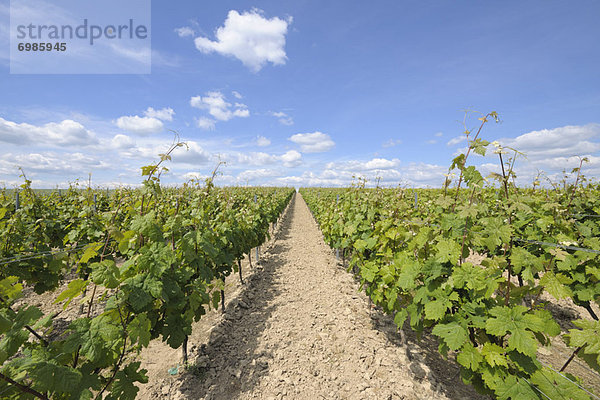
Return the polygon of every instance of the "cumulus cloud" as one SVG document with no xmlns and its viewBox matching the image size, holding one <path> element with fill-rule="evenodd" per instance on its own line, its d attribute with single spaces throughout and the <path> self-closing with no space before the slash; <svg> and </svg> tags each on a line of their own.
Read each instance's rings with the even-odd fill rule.
<svg viewBox="0 0 600 400">
<path fill-rule="evenodd" d="M 121 134 L 117 134 L 112 138 L 111 143 L 112 147 L 118 149 L 126 149 L 134 147 L 135 145 L 134 141 L 128 136 Z"/>
<path fill-rule="evenodd" d="M 104 162 L 101 158 L 79 152 L 69 153 L 67 158 L 64 153 L 60 153 L 49 151 L 20 154 L 7 153 L 0 155 L 0 173 L 3 175 L 10 175 L 15 173 L 16 166 L 22 167 L 26 171 L 35 174 L 50 174 L 60 176 L 72 176 L 78 174 L 85 174 L 97 170 L 105 170 L 110 168 L 110 165 Z"/>
<path fill-rule="evenodd" d="M 527 158 L 531 160 L 547 160 L 558 157 L 568 157 L 576 155 L 588 155 L 600 151 L 600 142 L 591 140 L 600 138 L 600 124 L 589 124 L 582 126 L 567 126 L 550 129 L 546 129 L 525 133 L 513 139 L 503 139 L 499 140 L 503 145 L 512 147 L 526 154 Z"/>
<path fill-rule="evenodd" d="M 151 107 L 147 107 L 149 108 L 145 111 L 145 117 L 156 118 L 165 121 L 171 121 L 173 120 L 173 116 L 175 113 L 173 109 L 171 108 L 163 108 L 159 110 L 155 110 L 155 109 Z"/>
<path fill-rule="evenodd" d="M 119 128 L 136 134 L 143 135 L 147 135 L 160 132 L 163 130 L 164 126 L 162 121 L 157 118 L 151 117 L 142 117 L 136 115 L 132 116 L 124 116 L 120 117 L 116 120 L 116 124 Z"/>
<path fill-rule="evenodd" d="M 382 158 L 374 158 L 368 161 L 363 161 L 355 160 L 340 162 L 331 162 L 326 164 L 326 169 L 333 170 L 338 170 L 354 172 L 359 172 L 375 170 L 379 170 L 392 169 L 397 167 L 401 164 L 399 159 L 394 159 L 390 160 Z"/>
<path fill-rule="evenodd" d="M 271 111 L 270 110 L 269 115 L 276 117 L 281 124 L 285 125 L 290 126 L 294 124 L 293 118 L 287 114 L 283 112 L 275 112 Z"/>
<path fill-rule="evenodd" d="M 400 169 L 404 181 L 412 186 L 422 187 L 426 186 L 441 187 L 445 178 L 444 174 L 447 173 L 447 166 L 443 166 L 439 165 L 420 162 L 421 163 L 412 163 Z"/>
<path fill-rule="evenodd" d="M 318 131 L 311 133 L 304 133 L 292 135 L 289 140 L 301 146 L 301 151 L 305 153 L 310 153 L 325 152 L 331 150 L 335 145 L 335 144 L 328 135 Z"/>
<path fill-rule="evenodd" d="M 271 141 L 267 138 L 263 136 L 257 136 L 256 141 L 257 146 L 261 147 L 265 147 L 270 145 L 271 143 Z"/>
<path fill-rule="evenodd" d="M 200 144 L 195 141 L 187 141 L 187 149 L 185 146 L 177 149 L 173 152 L 172 162 L 178 164 L 176 163 L 181 163 L 197 165 L 203 165 L 209 162 L 212 158 L 210 153 L 203 148 Z"/>
<path fill-rule="evenodd" d="M 300 153 L 294 150 L 290 150 L 281 156 L 280 157 L 281 160 L 286 167 L 292 167 L 300 165 L 302 162 L 302 157 Z"/>
<path fill-rule="evenodd" d="M 263 152 L 233 153 L 228 156 L 228 157 L 233 159 L 233 164 L 244 165 L 261 166 L 273 164 L 281 164 L 286 167 L 294 167 L 302 164 L 302 154 L 295 150 L 291 150 L 281 155 L 276 155 Z"/>
<path fill-rule="evenodd" d="M 239 181 L 252 181 L 257 179 L 266 178 L 278 176 L 282 173 L 280 171 L 273 169 L 269 169 L 261 168 L 263 169 L 245 170 L 239 173 L 237 177 Z"/>
<path fill-rule="evenodd" d="M 175 113 L 172 108 L 164 108 L 157 110 L 149 106 L 142 116 L 135 115 L 131 116 L 123 116 L 118 118 L 115 123 L 119 128 L 142 136 L 157 133 L 163 131 L 164 127 L 163 121 L 172 121 Z"/>
<path fill-rule="evenodd" d="M 98 140 L 93 132 L 87 129 L 80 123 L 69 119 L 56 123 L 53 122 L 38 126 L 26 123 L 18 123 L 6 120 L 0 117 L 0 142 L 10 143 L 18 145 L 37 144 L 43 144 L 61 146 L 83 146 L 97 144 Z"/>
<path fill-rule="evenodd" d="M 563 179 L 562 172 L 563 168 L 569 171 L 573 168 L 579 166 L 579 156 L 588 158 L 589 162 L 584 164 L 582 170 L 585 175 L 596 177 L 600 175 L 600 158 L 593 155 L 600 151 L 600 124 L 588 124 L 581 126 L 565 126 L 552 129 L 545 129 L 526 133 L 513 138 L 498 139 L 502 145 L 511 147 L 525 154 L 526 158 L 518 157 L 516 170 L 517 178 L 517 183 L 523 185 L 530 184 L 539 172 L 543 172 L 546 177 L 554 182 Z"/>
<path fill-rule="evenodd" d="M 185 27 L 176 28 L 175 31 L 179 37 L 184 37 L 193 36 L 195 35 L 195 31 L 191 28 L 187 26 L 183 26 Z"/>
<path fill-rule="evenodd" d="M 225 96 L 220 91 L 210 91 L 205 94 L 205 96 L 195 96 L 190 99 L 190 106 L 203 110 L 207 110 L 210 115 L 216 119 L 222 121 L 227 121 L 235 117 L 248 117 L 250 114 L 246 105 L 241 103 L 236 103 L 233 105 L 225 100 Z"/>
<path fill-rule="evenodd" d="M 287 59 L 285 49 L 286 37 L 288 26 L 292 22 L 292 18 L 283 19 L 276 17 L 270 19 L 264 17 L 260 11 L 256 10 L 240 13 L 234 9 L 229 12 L 223 26 L 218 28 L 215 33 L 216 41 L 200 36 L 195 39 L 195 46 L 200 52 L 208 54 L 214 52 L 239 59 L 245 66 L 257 73 L 266 63 L 270 62 L 275 65 L 284 65 Z"/>
<path fill-rule="evenodd" d="M 238 99 L 242 99 L 243 96 L 238 92 L 236 91 L 232 91 L 232 95 L 236 98 Z"/>
</svg>

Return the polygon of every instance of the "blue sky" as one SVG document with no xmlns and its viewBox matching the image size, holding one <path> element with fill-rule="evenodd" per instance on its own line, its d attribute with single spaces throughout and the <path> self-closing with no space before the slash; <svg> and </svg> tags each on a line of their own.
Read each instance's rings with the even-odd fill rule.
<svg viewBox="0 0 600 400">
<path fill-rule="evenodd" d="M 520 184 L 529 184 L 539 169 L 555 181 L 563 168 L 570 169 L 578 164 L 577 156 L 588 156 L 585 175 L 597 179 L 600 175 L 600 3 L 596 1 L 512 1 L 508 2 L 424 1 L 259 1 L 200 1 L 152 1 L 152 66 L 150 74 L 10 75 L 9 60 L 9 1 L 0 1 L 0 161 L 0 185 L 11 187 L 19 183 L 17 166 L 22 166 L 36 187 L 54 187 L 92 176 L 95 185 L 139 184 L 141 167 L 153 161 L 172 142 L 174 129 L 189 143 L 189 150 L 175 152 L 165 183 L 178 183 L 208 175 L 219 159 L 226 162 L 217 181 L 223 185 L 304 185 L 335 186 L 351 184 L 354 176 L 366 176 L 373 184 L 378 176 L 386 186 L 440 187 L 452 159 L 464 146 L 463 109 L 499 112 L 502 122 L 484 127 L 483 137 L 516 148 L 529 156 L 516 164 Z M 498 171 L 498 161 L 493 156 L 472 158 L 484 172 Z M 478 120 L 474 114 L 467 123 L 470 129 Z"/>
</svg>

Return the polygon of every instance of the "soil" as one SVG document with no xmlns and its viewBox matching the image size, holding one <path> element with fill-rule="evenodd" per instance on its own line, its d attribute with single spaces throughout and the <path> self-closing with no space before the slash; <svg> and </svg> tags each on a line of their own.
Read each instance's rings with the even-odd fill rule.
<svg viewBox="0 0 600 400">
<path fill-rule="evenodd" d="M 261 255 L 260 264 L 249 271 L 245 267 L 246 283 L 242 286 L 234 275 L 229 278 L 226 290 L 228 300 L 225 315 L 214 309 L 195 325 L 190 341 L 190 368 L 180 366 L 176 375 L 167 373 L 181 358 L 180 352 L 156 340 L 141 355 L 143 366 L 149 370 L 150 382 L 140 388 L 139 398 L 188 399 L 466 399 L 485 398 L 461 382 L 457 365 L 439 356 L 436 339 L 427 335 L 418 342 L 409 329 L 399 332 L 391 319 L 372 308 L 351 274 L 346 271 L 326 244 L 302 197 L 298 193 L 286 212 L 273 240 Z"/>
</svg>

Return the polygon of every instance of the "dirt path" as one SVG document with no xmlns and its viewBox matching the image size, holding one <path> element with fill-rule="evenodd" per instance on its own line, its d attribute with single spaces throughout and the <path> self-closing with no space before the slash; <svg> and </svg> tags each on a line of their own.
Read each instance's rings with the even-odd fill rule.
<svg viewBox="0 0 600 400">
<path fill-rule="evenodd" d="M 180 353 L 159 343 L 154 344 L 143 354 L 144 364 L 150 371 L 150 382 L 140 393 L 140 398 L 205 399 L 455 399 L 478 398 L 475 392 L 461 383 L 456 366 L 438 355 L 435 341 L 427 336 L 418 344 L 409 331 L 397 333 L 392 321 L 375 310 L 370 310 L 365 295 L 359 292 L 357 282 L 336 261 L 332 252 L 325 243 L 303 199 L 297 195 L 285 215 L 275 240 L 261 258 L 261 265 L 250 271 L 245 286 L 230 282 L 230 300 L 224 317 L 214 310 L 195 326 L 190 342 L 192 349 L 191 359 L 197 365 L 175 376 L 168 376 L 166 366 L 175 364 Z"/>
</svg>

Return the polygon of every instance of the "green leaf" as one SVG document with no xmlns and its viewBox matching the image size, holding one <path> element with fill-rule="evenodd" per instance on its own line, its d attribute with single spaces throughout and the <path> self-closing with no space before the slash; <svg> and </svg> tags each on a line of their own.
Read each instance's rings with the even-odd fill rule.
<svg viewBox="0 0 600 400">
<path fill-rule="evenodd" d="M 540 400 L 540 399 L 536 391 L 524 380 L 511 375 L 510 374 L 507 378 L 495 387 L 493 389 L 499 400 L 506 400 L 510 399 L 515 400 Z"/>
<path fill-rule="evenodd" d="M 367 246 L 367 242 L 366 241 L 362 239 L 359 239 L 354 242 L 353 246 L 358 252 L 364 251 Z"/>
<path fill-rule="evenodd" d="M 582 319 L 573 321 L 573 323 L 581 329 L 579 330 L 575 329 L 571 329 L 569 335 L 569 345 L 573 347 L 583 347 L 584 353 L 596 356 L 598 362 L 600 362 L 600 321 L 580 320 Z"/>
<path fill-rule="evenodd" d="M 1 280 L 0 281 L 0 296 L 5 299 L 11 302 L 15 300 L 20 297 L 23 289 L 22 285 L 18 282 L 18 278 L 14 276 L 10 276 Z"/>
<path fill-rule="evenodd" d="M 152 297 L 145 291 L 140 288 L 134 288 L 128 295 L 127 299 L 132 308 L 136 312 L 141 312 L 146 306 L 152 302 Z"/>
<path fill-rule="evenodd" d="M 128 327 L 129 335 L 134 344 L 137 340 L 142 347 L 147 347 L 151 338 L 151 323 L 145 314 L 139 314 L 132 320 Z"/>
<path fill-rule="evenodd" d="M 139 360 L 138 362 L 132 362 L 116 374 L 114 383 L 111 385 L 110 394 L 106 399 L 117 400 L 115 399 L 126 400 L 134 400 L 139 390 L 139 388 L 134 384 L 135 382 L 148 383 L 147 370 L 143 369 L 139 370 L 140 364 Z"/>
<path fill-rule="evenodd" d="M 479 365 L 483 359 L 482 355 L 479 352 L 476 348 L 471 345 L 470 342 L 465 343 L 460 352 L 457 356 L 457 362 L 463 366 L 472 370 L 475 371 L 478 369 Z"/>
<path fill-rule="evenodd" d="M 26 325 L 32 325 L 39 319 L 44 315 L 37 307 L 33 306 L 27 306 L 18 310 L 16 314 L 16 318 L 14 320 L 14 324 L 13 329 L 20 329 Z"/>
<path fill-rule="evenodd" d="M 443 318 L 447 309 L 451 307 L 452 303 L 446 298 L 440 298 L 442 299 L 437 299 L 429 302 L 425 304 L 425 316 L 427 319 L 436 321 Z"/>
<path fill-rule="evenodd" d="M 82 294 L 85 289 L 88 285 L 90 281 L 80 279 L 76 279 L 68 283 L 67 289 L 62 292 L 56 299 L 54 302 L 54 304 L 58 303 L 64 300 L 67 300 L 63 306 L 63 309 L 67 309 L 66 308 L 74 298 Z"/>
<path fill-rule="evenodd" d="M 12 322 L 7 318 L 4 315 L 0 314 L 0 334 L 4 334 L 3 333 L 8 331 L 12 326 Z M 2 312 L 5 310 L 1 310 L 0 312 Z"/>
<path fill-rule="evenodd" d="M 555 274 L 551 271 L 547 271 L 542 277 L 538 283 L 543 286 L 548 293 L 559 300 L 565 298 L 574 296 L 571 290 L 567 285 L 573 281 L 566 276 L 560 273 Z"/>
<path fill-rule="evenodd" d="M 587 394 L 573 383 L 566 379 L 562 376 L 555 372 L 545 368 L 535 372 L 531 378 L 531 382 L 538 387 L 538 389 L 551 399 L 589 400 L 590 398 Z"/>
<path fill-rule="evenodd" d="M 438 324 L 433 328 L 432 333 L 437 336 L 441 338 L 448 346 L 452 350 L 457 350 L 463 346 L 468 337 L 468 333 L 466 329 L 462 326 L 456 322 L 452 322 L 445 324 Z"/>
<path fill-rule="evenodd" d="M 85 247 L 85 250 L 83 254 L 79 260 L 79 264 L 83 264 L 87 263 L 90 259 L 97 256 L 99 251 L 103 244 L 101 243 L 91 243 Z"/>
<path fill-rule="evenodd" d="M 45 386 L 47 391 L 63 394 L 64 393 L 70 393 L 77 388 L 82 378 L 82 374 L 77 370 L 64 366 L 55 364 L 54 362 L 40 361 L 29 367 L 28 374 L 32 377 L 34 381 L 38 382 Z"/>
<path fill-rule="evenodd" d="M 505 354 L 505 350 L 501 347 L 495 344 L 487 342 L 483 345 L 482 350 L 482 354 L 485 359 L 492 367 L 497 366 L 501 366 L 506 367 L 508 366 Z"/>
<path fill-rule="evenodd" d="M 414 289 L 417 285 L 417 278 L 420 271 L 420 267 L 418 263 L 414 261 L 408 260 L 400 260 L 395 263 L 397 269 L 401 269 L 401 271 L 397 278 L 397 286 L 402 289 L 407 290 Z"/>
<path fill-rule="evenodd" d="M 408 315 L 408 311 L 404 308 L 398 311 L 397 311 L 394 317 L 394 322 L 398 328 L 398 329 L 402 329 L 403 326 L 406 319 Z"/>
<path fill-rule="evenodd" d="M 435 256 L 435 260 L 439 262 L 450 262 L 455 265 L 457 264 L 460 257 L 461 246 L 456 242 L 452 240 L 443 238 L 435 246 L 437 253 Z"/>
<path fill-rule="evenodd" d="M 119 284 L 120 272 L 115 263 L 114 260 L 102 260 L 104 261 L 91 264 L 90 267 L 92 270 L 91 277 L 94 283 L 105 286 L 110 289 L 116 288 Z"/>
<path fill-rule="evenodd" d="M 543 331 L 545 325 L 540 317 L 530 314 L 524 314 L 528 308 L 518 305 L 513 307 L 496 307 L 490 310 L 490 315 L 494 316 L 486 321 L 486 331 L 490 334 L 501 337 L 509 333 L 511 335 L 508 340 L 508 349 L 514 349 L 526 355 L 535 356 L 537 349 L 537 342 L 532 332 L 538 332 Z"/>
</svg>

